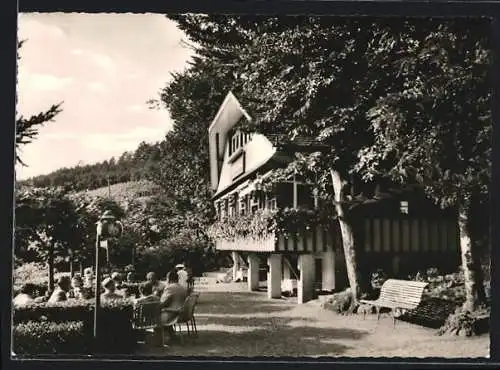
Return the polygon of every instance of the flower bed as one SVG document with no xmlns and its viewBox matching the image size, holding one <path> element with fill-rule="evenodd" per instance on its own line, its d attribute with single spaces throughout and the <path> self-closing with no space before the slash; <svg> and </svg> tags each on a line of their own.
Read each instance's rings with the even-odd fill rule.
<svg viewBox="0 0 500 370">
<path fill-rule="evenodd" d="M 324 209 L 319 210 L 299 209 L 286 208 L 278 210 L 259 210 L 252 214 L 242 215 L 235 217 L 227 217 L 217 221 L 209 227 L 207 235 L 215 240 L 222 239 L 231 241 L 240 238 L 244 238 L 263 239 L 271 235 L 279 234 L 287 237 L 320 227 L 328 229 L 334 226 L 336 221 L 332 210 Z"/>
</svg>

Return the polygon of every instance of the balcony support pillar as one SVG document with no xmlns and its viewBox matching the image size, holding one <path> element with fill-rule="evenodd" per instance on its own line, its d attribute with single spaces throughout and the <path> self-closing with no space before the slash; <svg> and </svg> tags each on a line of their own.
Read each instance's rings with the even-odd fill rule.
<svg viewBox="0 0 500 370">
<path fill-rule="evenodd" d="M 297 292 L 298 298 L 298 303 L 301 304 L 308 302 L 314 298 L 315 269 L 315 257 L 311 254 L 304 254 L 299 256 L 298 265 L 300 272 L 300 278 L 298 284 Z"/>
<path fill-rule="evenodd" d="M 274 298 L 281 298 L 281 289 L 282 267 L 281 254 L 271 254 L 268 258 L 268 267 L 269 269 L 267 275 L 267 291 L 269 299 Z"/>
<path fill-rule="evenodd" d="M 333 291 L 335 288 L 335 251 L 328 251 L 323 253 L 322 262 L 322 291 Z"/>
<path fill-rule="evenodd" d="M 259 256 L 255 253 L 250 253 L 248 256 L 248 273 L 247 277 L 248 289 L 250 291 L 255 291 L 259 289 L 259 269 L 260 261 Z"/>
<path fill-rule="evenodd" d="M 232 258 L 233 262 L 232 273 L 232 281 L 234 282 L 236 281 L 238 277 L 238 273 L 240 268 L 240 262 L 238 252 L 234 251 L 232 251 Z"/>
</svg>

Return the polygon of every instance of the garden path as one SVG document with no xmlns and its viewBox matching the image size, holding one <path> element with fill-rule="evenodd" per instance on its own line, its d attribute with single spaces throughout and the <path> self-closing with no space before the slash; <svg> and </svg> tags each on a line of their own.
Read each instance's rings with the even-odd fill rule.
<svg viewBox="0 0 500 370">
<path fill-rule="evenodd" d="M 194 341 L 186 340 L 184 344 L 173 345 L 164 349 L 145 346 L 139 350 L 139 355 L 158 356 L 292 356 L 377 357 L 439 357 L 456 358 L 487 357 L 489 353 L 489 336 L 485 335 L 477 337 L 437 336 L 435 330 L 399 321 L 393 328 L 392 318 L 383 316 L 378 324 L 375 315 L 368 315 L 365 321 L 361 315 L 342 316 L 321 308 L 316 300 L 302 305 L 296 305 L 296 298 L 273 300 L 268 300 L 265 292 L 247 292 L 245 283 L 217 284 L 200 290 L 200 299 L 195 313 L 200 336 Z"/>
</svg>

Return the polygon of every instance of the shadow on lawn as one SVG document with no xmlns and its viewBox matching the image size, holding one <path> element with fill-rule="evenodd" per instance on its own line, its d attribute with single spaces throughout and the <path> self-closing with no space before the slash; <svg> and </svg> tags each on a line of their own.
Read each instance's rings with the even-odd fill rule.
<svg viewBox="0 0 500 370">
<path fill-rule="evenodd" d="M 231 333 L 220 330 L 200 330 L 198 338 L 193 341 L 187 340 L 184 345 L 177 345 L 165 350 L 151 348 L 140 353 L 140 355 L 157 356 L 219 356 L 223 357 L 240 356 L 290 356 L 294 357 L 309 356 L 339 356 L 351 347 L 340 342 L 344 340 L 357 340 L 363 337 L 366 333 L 362 331 L 352 329 L 326 328 L 319 328 L 303 326 L 285 327 L 275 328 L 250 328 L 245 332 Z"/>
<path fill-rule="evenodd" d="M 260 313 L 283 312 L 291 309 L 295 306 L 292 302 L 285 300 L 269 300 L 261 294 L 252 292 L 244 293 L 209 292 L 201 294 L 196 309 L 196 314 L 238 314 L 242 315 Z"/>
<path fill-rule="evenodd" d="M 221 326 L 250 328 L 253 327 L 262 327 L 277 328 L 286 326 L 290 322 L 310 323 L 318 321 L 312 318 L 294 317 L 275 317 L 271 316 L 263 317 L 230 317 L 219 315 L 206 317 L 200 316 L 196 316 L 197 326 L 210 325 L 216 325 Z"/>
</svg>

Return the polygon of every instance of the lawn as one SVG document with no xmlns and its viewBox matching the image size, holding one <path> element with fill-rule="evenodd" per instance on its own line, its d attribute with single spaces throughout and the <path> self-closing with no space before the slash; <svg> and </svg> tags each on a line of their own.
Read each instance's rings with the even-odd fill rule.
<svg viewBox="0 0 500 370">
<path fill-rule="evenodd" d="M 138 354 L 156 356 L 304 356 L 319 357 L 323 356 L 346 357 L 439 357 L 456 358 L 487 357 L 489 353 L 489 335 L 476 337 L 437 336 L 436 331 L 400 321 L 393 327 L 391 318 L 383 316 L 379 323 L 371 314 L 365 320 L 360 316 L 342 316 L 323 309 L 315 301 L 302 305 L 297 305 L 293 299 L 268 300 L 265 292 L 245 292 L 245 284 L 219 284 L 201 290 L 200 300 L 196 309 L 196 318 L 200 336 L 194 341 L 186 340 L 184 344 L 173 345 L 166 349 L 142 347 Z"/>
</svg>

